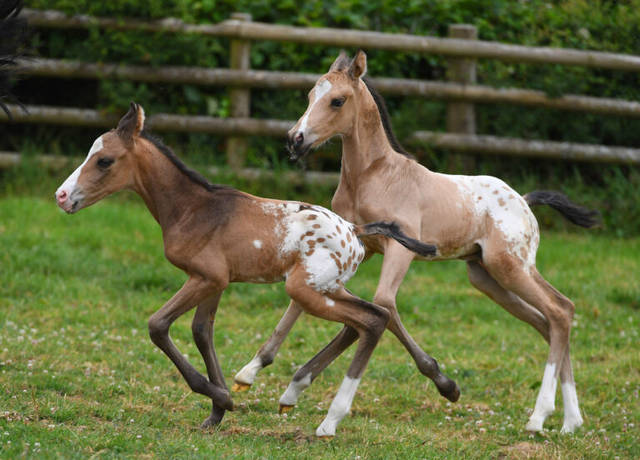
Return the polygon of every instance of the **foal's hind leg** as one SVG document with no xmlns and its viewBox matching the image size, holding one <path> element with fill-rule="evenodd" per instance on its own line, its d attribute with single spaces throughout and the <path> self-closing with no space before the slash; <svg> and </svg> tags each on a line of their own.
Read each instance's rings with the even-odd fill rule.
<svg viewBox="0 0 640 460">
<path fill-rule="evenodd" d="M 548 344 L 550 340 L 549 323 L 541 312 L 524 301 L 514 293 L 503 288 L 485 269 L 478 261 L 469 261 L 468 266 L 469 279 L 474 286 L 519 319 L 530 324 L 540 333 Z M 582 424 L 571 366 L 569 351 L 569 346 L 567 346 L 560 370 L 560 377 L 562 384 L 562 392 L 564 404 L 564 417 L 563 432 L 571 432 Z"/>
<path fill-rule="evenodd" d="M 249 389 L 253 383 L 258 372 L 272 363 L 280 347 L 296 321 L 302 312 L 301 308 L 293 301 L 291 301 L 285 313 L 269 338 L 261 347 L 251 361 L 247 364 L 235 375 L 232 390 L 239 392 Z"/>
<path fill-rule="evenodd" d="M 570 433 L 583 424 L 583 420 L 580 412 L 573 374 L 570 356 L 570 345 L 568 342 L 566 349 L 562 366 L 560 372 L 560 376 L 564 408 L 564 420 L 561 432 L 566 433 Z M 543 286 L 556 298 L 559 303 L 564 305 L 565 309 L 571 313 L 569 324 L 570 326 L 575 308 L 573 303 L 548 282 L 536 271 L 535 275 Z"/>
<path fill-rule="evenodd" d="M 457 401 L 460 395 L 460 391 L 456 383 L 441 373 L 437 361 L 425 352 L 420 347 L 409 334 L 402 323 L 396 305 L 397 292 L 415 255 L 395 241 L 389 241 L 385 250 L 381 271 L 380 278 L 373 302 L 387 309 L 391 315 L 387 327 L 400 341 L 411 355 L 421 373 L 433 381 L 441 395 L 453 402 Z"/>
<path fill-rule="evenodd" d="M 340 388 L 333 401 L 326 417 L 316 431 L 317 437 L 333 436 L 339 422 L 349 411 L 358 385 L 373 351 L 386 326 L 389 316 L 386 310 L 356 297 L 341 289 L 335 292 L 322 294 L 312 289 L 306 284 L 308 276 L 304 269 L 298 267 L 289 276 L 286 283 L 287 292 L 306 312 L 325 319 L 342 323 L 358 332 L 359 342 L 354 357 Z"/>
<path fill-rule="evenodd" d="M 523 301 L 522 305 L 533 307 L 545 316 L 548 326 L 548 339 L 550 346 L 550 350 L 541 386 L 533 413 L 527 424 L 526 429 L 530 431 L 540 431 L 546 418 L 555 409 L 555 396 L 557 379 L 566 358 L 568 363 L 568 349 L 571 324 L 574 309 L 573 304 L 564 297 L 558 297 L 555 290 L 540 276 L 535 267 L 525 268 L 519 259 L 513 256 L 503 253 L 495 257 L 485 252 L 483 263 L 487 270 L 503 289 L 510 291 Z M 519 313 L 526 322 L 525 317 L 535 318 L 529 309 L 516 307 L 515 311 Z M 507 304 L 512 308 L 518 303 Z M 568 377 L 567 373 L 562 373 L 563 377 Z"/>
<path fill-rule="evenodd" d="M 356 330 L 349 326 L 345 326 L 331 342 L 295 373 L 291 382 L 279 400 L 279 409 L 280 413 L 287 412 L 295 406 L 302 391 L 306 389 L 325 368 L 358 338 L 358 334 Z"/>
</svg>

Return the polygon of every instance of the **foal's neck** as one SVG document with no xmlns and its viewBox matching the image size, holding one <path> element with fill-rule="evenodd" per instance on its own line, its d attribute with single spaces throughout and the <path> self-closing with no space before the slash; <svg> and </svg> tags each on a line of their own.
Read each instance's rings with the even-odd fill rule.
<svg viewBox="0 0 640 460">
<path fill-rule="evenodd" d="M 363 98 L 351 133 L 344 135 L 342 141 L 342 161 L 341 174 L 343 178 L 348 177 L 352 180 L 356 179 L 375 163 L 381 160 L 393 161 L 395 153 L 385 133 L 380 114 L 371 94 L 367 90 L 363 90 Z"/>
<path fill-rule="evenodd" d="M 164 230 L 180 220 L 182 216 L 198 204 L 199 198 L 204 190 L 200 185 L 194 183 L 184 174 L 162 153 L 149 141 L 145 140 L 139 147 L 138 164 L 134 189 L 141 197 L 156 220 Z"/>
</svg>

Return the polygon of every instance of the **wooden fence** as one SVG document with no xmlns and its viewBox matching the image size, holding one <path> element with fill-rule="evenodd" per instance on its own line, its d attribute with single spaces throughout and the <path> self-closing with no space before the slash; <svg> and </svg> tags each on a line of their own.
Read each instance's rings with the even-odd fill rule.
<svg viewBox="0 0 640 460">
<path fill-rule="evenodd" d="M 640 118 L 640 102 L 574 95 L 552 98 L 540 91 L 509 88 L 496 88 L 475 84 L 476 60 L 482 58 L 528 63 L 573 65 L 640 72 L 640 57 L 610 53 L 513 45 L 478 40 L 476 28 L 468 25 L 451 25 L 448 38 L 440 38 L 362 31 L 284 26 L 252 22 L 249 15 L 239 13 L 218 24 L 193 25 L 171 18 L 159 21 L 69 16 L 57 11 L 27 10 L 23 12 L 32 26 L 47 28 L 83 28 L 94 27 L 155 32 L 194 33 L 231 39 L 230 69 L 218 69 L 168 66 L 152 69 L 140 66 L 47 59 L 22 60 L 20 71 L 27 75 L 66 78 L 118 78 L 139 81 L 224 86 L 230 88 L 231 118 L 158 114 L 148 117 L 152 129 L 213 133 L 227 137 L 227 162 L 235 169 L 243 168 L 247 135 L 282 137 L 295 121 L 252 119 L 249 112 L 251 88 L 310 89 L 320 75 L 289 72 L 260 71 L 248 68 L 251 40 L 269 40 L 370 49 L 380 49 L 444 55 L 448 58 L 447 81 L 429 81 L 389 78 L 374 78 L 373 83 L 384 94 L 425 97 L 447 101 L 447 133 L 415 132 L 409 140 L 458 151 L 488 154 L 519 155 L 587 161 L 640 164 L 640 149 L 559 142 L 526 140 L 476 135 L 474 103 L 501 103 Z M 113 127 L 118 117 L 94 110 L 57 107 L 28 106 L 28 115 L 14 108 L 14 122 Z M 0 115 L 0 123 L 7 118 Z"/>
</svg>

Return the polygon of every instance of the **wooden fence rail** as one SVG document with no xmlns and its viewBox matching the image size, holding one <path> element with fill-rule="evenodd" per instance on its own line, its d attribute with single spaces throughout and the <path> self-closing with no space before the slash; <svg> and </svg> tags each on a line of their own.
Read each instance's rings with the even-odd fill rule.
<svg viewBox="0 0 640 460">
<path fill-rule="evenodd" d="M 527 140 L 484 135 L 471 135 L 424 131 L 417 131 L 407 140 L 412 143 L 420 143 L 442 148 L 455 150 L 460 152 L 530 157 L 606 163 L 640 164 L 640 149 L 578 143 L 534 140 Z"/>
<path fill-rule="evenodd" d="M 286 133 L 295 123 L 294 121 L 244 118 L 220 118 L 205 116 L 179 115 L 158 113 L 150 115 L 146 119 L 145 126 L 160 131 L 201 132 L 229 136 L 261 136 L 284 137 Z M 59 107 L 26 105 L 24 110 L 17 105 L 5 104 L 12 113 L 14 123 L 44 123 L 58 125 L 99 127 L 104 128 L 112 128 L 117 125 L 121 116 L 90 109 L 67 108 Z"/>
<path fill-rule="evenodd" d="M 246 88 L 297 89 L 310 89 L 322 74 L 250 70 L 216 69 L 197 67 L 173 66 L 154 67 L 103 63 L 89 63 L 75 60 L 36 59 L 21 59 L 19 71 L 25 75 L 64 78 L 117 78 L 137 81 L 220 86 L 233 86 Z M 558 97 L 549 97 L 543 91 L 509 88 L 497 88 L 481 85 L 472 85 L 435 81 L 392 78 L 371 78 L 373 85 L 384 95 L 417 96 L 433 99 L 465 101 L 472 103 L 500 103 L 548 108 L 553 109 L 632 117 L 640 117 L 640 103 L 618 99 L 593 97 L 569 94 Z"/>
<path fill-rule="evenodd" d="M 613 163 L 640 164 L 640 149 L 564 142 L 540 141 L 527 141 L 520 139 L 423 131 L 417 131 L 409 138 L 409 142 L 430 145 L 469 153 L 474 152 L 496 155 L 509 155 Z M 245 135 L 283 137 L 295 122 L 280 120 L 259 120 L 248 118 L 216 118 L 212 117 L 164 114 L 153 114 L 148 117 L 146 123 L 152 130 L 165 131 L 203 132 L 227 136 L 240 136 Z M 42 123 L 110 128 L 117 124 L 119 116 L 94 110 L 27 105 L 25 112 L 18 105 L 6 105 L 14 114 L 14 121 L 24 123 Z"/>
<path fill-rule="evenodd" d="M 158 21 L 71 16 L 55 11 L 28 10 L 23 11 L 32 26 L 52 28 L 80 28 L 97 27 L 155 32 L 192 33 L 231 38 L 231 69 L 165 66 L 157 68 L 141 66 L 48 59 L 24 59 L 19 70 L 25 75 L 70 78 L 123 78 L 137 81 L 226 86 L 230 89 L 231 118 L 155 114 L 148 118 L 150 126 L 159 131 L 205 132 L 227 136 L 227 163 L 236 168 L 242 168 L 247 135 L 283 136 L 294 121 L 252 119 L 249 114 L 250 88 L 297 89 L 310 89 L 320 74 L 250 70 L 248 58 L 251 40 L 271 40 L 337 46 L 370 48 L 443 55 L 448 57 L 448 81 L 427 81 L 391 78 L 374 78 L 372 83 L 384 94 L 442 99 L 448 102 L 447 133 L 418 132 L 411 136 L 411 141 L 463 152 L 535 156 L 549 158 L 640 164 L 640 149 L 543 141 L 530 141 L 475 135 L 475 103 L 503 103 L 640 118 L 640 102 L 576 95 L 553 98 L 541 91 L 510 88 L 496 88 L 475 84 L 476 60 L 482 58 L 534 63 L 576 65 L 640 72 L 640 57 L 612 53 L 509 45 L 478 40 L 475 28 L 467 25 L 450 26 L 450 38 L 440 38 L 323 28 L 306 28 L 254 23 L 249 15 L 237 14 L 219 24 L 194 25 L 170 18 Z M 45 123 L 83 126 L 112 127 L 118 122 L 115 115 L 93 110 L 57 107 L 29 106 L 27 114 L 12 106 L 15 123 Z M 0 122 L 7 120 L 0 115 Z"/>
<path fill-rule="evenodd" d="M 204 24 L 200 25 L 188 24 L 178 19 L 170 18 L 158 21 L 147 21 L 119 18 L 100 18 L 83 15 L 70 16 L 57 11 L 24 9 L 24 15 L 32 25 L 53 28 L 85 28 L 93 26 L 121 30 L 133 30 L 155 32 L 194 33 L 211 36 L 250 40 L 268 40 L 339 47 L 368 48 L 406 52 L 413 52 L 458 57 L 495 59 L 516 62 L 573 65 L 631 71 L 640 71 L 640 56 L 603 52 L 504 44 L 496 42 L 420 36 L 327 28 L 310 28 L 268 24 L 234 19 L 226 20 L 219 24 Z"/>
</svg>

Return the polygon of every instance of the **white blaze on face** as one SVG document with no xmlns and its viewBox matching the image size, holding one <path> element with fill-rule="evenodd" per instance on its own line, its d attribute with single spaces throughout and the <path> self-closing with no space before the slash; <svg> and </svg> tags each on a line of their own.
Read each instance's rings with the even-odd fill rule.
<svg viewBox="0 0 640 460">
<path fill-rule="evenodd" d="M 253 244 L 255 248 L 260 249 L 262 246 L 262 241 L 257 239 L 253 241 Z"/>
<path fill-rule="evenodd" d="M 103 149 L 103 145 L 102 136 L 99 136 L 94 142 L 85 160 L 64 182 L 58 189 L 58 192 L 62 190 L 66 191 L 68 195 L 72 194 L 76 187 L 78 178 L 79 178 L 81 171 L 84 166 L 91 158 L 94 155 L 98 152 Z"/>
<path fill-rule="evenodd" d="M 302 132 L 306 137 L 308 133 L 306 132 L 308 119 L 314 107 L 330 90 L 332 86 L 330 82 L 326 79 L 317 84 L 314 91 L 313 100 L 310 105 L 303 117 L 301 121 L 300 127 L 298 132 Z"/>
</svg>

